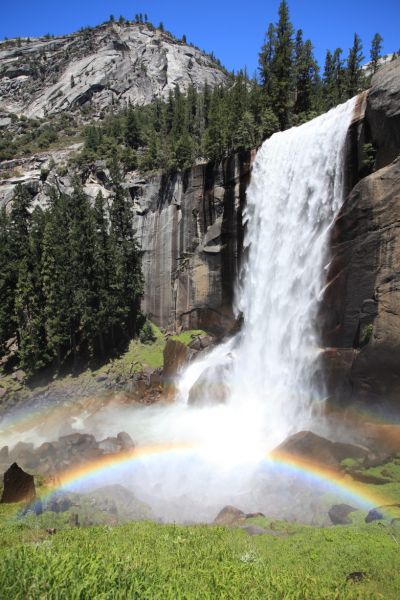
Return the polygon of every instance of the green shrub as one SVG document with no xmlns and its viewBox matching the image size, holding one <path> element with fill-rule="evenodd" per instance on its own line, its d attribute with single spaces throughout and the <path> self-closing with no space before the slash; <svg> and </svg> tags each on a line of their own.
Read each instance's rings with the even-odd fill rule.
<svg viewBox="0 0 400 600">
<path fill-rule="evenodd" d="M 150 343 L 155 342 L 156 338 L 151 322 L 148 320 L 146 320 L 140 332 L 139 337 L 140 341 L 143 343 Z"/>
<path fill-rule="evenodd" d="M 366 345 L 370 340 L 372 336 L 373 332 L 373 324 L 369 324 L 365 326 L 364 325 L 360 338 L 360 347 L 362 347 Z"/>
</svg>

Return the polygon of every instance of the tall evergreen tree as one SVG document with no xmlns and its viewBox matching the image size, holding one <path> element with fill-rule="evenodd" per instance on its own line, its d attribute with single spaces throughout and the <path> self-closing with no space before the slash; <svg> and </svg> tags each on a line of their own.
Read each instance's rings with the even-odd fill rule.
<svg viewBox="0 0 400 600">
<path fill-rule="evenodd" d="M 4 205 L 0 210 L 0 351 L 5 352 L 6 342 L 15 335 L 14 300 L 16 284 L 12 256 L 10 226 L 10 220 L 5 209 Z"/>
<path fill-rule="evenodd" d="M 362 51 L 362 42 L 360 37 L 355 32 L 354 37 L 353 45 L 350 49 L 347 61 L 347 93 L 349 99 L 361 91 L 363 82 L 362 62 L 364 58 Z"/>
<path fill-rule="evenodd" d="M 88 198 L 82 188 L 80 181 L 76 178 L 73 193 L 70 199 L 73 209 L 70 222 L 69 239 L 70 265 L 72 289 L 72 304 L 70 308 L 70 314 L 72 321 L 72 339 L 71 350 L 73 354 L 88 348 L 92 355 L 97 335 L 96 312 L 98 308 L 94 257 L 95 249 L 95 225 L 92 211 Z"/>
<path fill-rule="evenodd" d="M 318 78 L 318 66 L 313 54 L 313 49 L 311 41 L 307 40 L 303 43 L 301 30 L 299 30 L 296 37 L 296 61 L 295 65 L 296 77 L 296 99 L 294 109 L 294 113 L 310 113 L 315 107 L 315 103 L 317 94 Z"/>
<path fill-rule="evenodd" d="M 32 214 L 30 234 L 26 254 L 20 263 L 15 298 L 15 312 L 18 331 L 19 345 L 18 354 L 21 367 L 29 373 L 33 373 L 46 365 L 49 360 L 45 330 L 44 301 L 41 276 L 42 245 L 45 221 L 45 216 L 42 210 L 36 206 Z"/>
<path fill-rule="evenodd" d="M 133 218 L 131 206 L 126 193 L 122 185 L 122 176 L 116 158 L 110 171 L 112 179 L 114 195 L 111 208 L 111 242 L 113 257 L 114 268 L 112 285 L 113 293 L 113 316 L 111 324 L 113 336 L 117 327 L 121 334 L 125 332 L 133 336 L 136 332 L 138 315 L 140 311 L 140 300 L 143 289 L 143 283 L 141 271 L 140 255 L 133 229 Z"/>
<path fill-rule="evenodd" d="M 290 115 L 293 102 L 294 88 L 293 55 L 294 48 L 293 37 L 294 30 L 290 20 L 288 4 L 286 0 L 281 0 L 279 8 L 279 19 L 276 28 L 276 39 L 275 52 L 273 62 L 273 73 L 276 79 L 276 95 L 274 99 L 274 103 L 279 121 L 282 129 L 287 128 L 290 124 Z"/>
<path fill-rule="evenodd" d="M 125 131 L 124 138 L 125 136 L 125 141 L 128 147 L 136 149 L 140 146 L 140 131 L 135 110 L 131 107 L 127 110 L 125 126 Z"/>
<path fill-rule="evenodd" d="M 277 91 L 277 84 L 273 66 L 274 62 L 276 41 L 276 31 L 274 25 L 270 22 L 266 36 L 266 40 L 259 55 L 259 68 L 262 86 L 264 91 L 265 105 L 270 107 L 273 106 Z"/>
<path fill-rule="evenodd" d="M 56 360 L 58 367 L 62 364 L 64 359 L 71 354 L 75 337 L 73 311 L 73 289 L 74 277 L 71 271 L 71 259 L 69 241 L 69 237 L 71 218 L 71 203 L 69 197 L 53 190 L 49 212 L 45 225 L 43 237 L 43 249 L 41 273 L 45 303 L 44 313 L 45 317 L 45 326 L 49 356 L 51 360 Z"/>
<path fill-rule="evenodd" d="M 376 33 L 373 38 L 371 44 L 370 57 L 371 69 L 373 74 L 376 72 L 379 66 L 379 62 L 381 58 L 382 47 L 383 37 L 378 33 Z"/>
<path fill-rule="evenodd" d="M 346 71 L 342 57 L 342 52 L 343 52 L 341 48 L 337 48 L 334 52 L 333 57 L 334 84 L 335 93 L 333 98 L 333 102 L 332 106 L 335 106 L 344 101 L 346 98 L 347 91 L 346 90 Z"/>
</svg>

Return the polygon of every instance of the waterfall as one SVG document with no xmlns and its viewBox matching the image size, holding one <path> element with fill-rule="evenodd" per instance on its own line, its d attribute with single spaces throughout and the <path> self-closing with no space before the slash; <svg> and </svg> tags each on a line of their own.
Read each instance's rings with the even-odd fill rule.
<svg viewBox="0 0 400 600">
<path fill-rule="evenodd" d="M 136 497 L 148 504 L 159 518 L 170 521 L 211 521 L 225 504 L 237 506 L 246 512 L 262 512 L 273 518 L 291 518 L 312 522 L 316 511 L 327 512 L 322 493 L 333 491 L 323 481 L 318 483 L 273 462 L 267 454 L 291 433 L 305 428 L 316 430 L 312 408 L 324 396 L 314 377 L 318 364 L 319 346 L 317 323 L 319 302 L 326 282 L 330 230 L 343 200 L 344 160 L 345 142 L 355 104 L 353 100 L 306 124 L 275 135 L 265 142 L 258 153 L 247 195 L 245 250 L 246 257 L 236 290 L 236 309 L 243 317 L 243 326 L 239 333 L 189 365 L 179 377 L 177 401 L 171 404 L 159 403 L 145 407 L 135 404 L 110 403 L 90 416 L 90 424 L 83 414 L 81 426 L 101 439 L 127 430 L 144 454 L 140 459 L 115 467 L 82 485 L 119 483 L 132 489 Z M 337 501 L 351 501 L 347 496 L 338 495 Z"/>
<path fill-rule="evenodd" d="M 257 156 L 247 194 L 247 206 L 243 217 L 246 227 L 245 246 L 247 257 L 237 289 L 237 309 L 243 316 L 243 329 L 238 335 L 186 369 L 180 380 L 178 390 L 181 401 L 186 402 L 196 383 L 203 400 L 211 404 L 220 396 L 222 389 L 235 420 L 239 421 L 242 429 L 249 428 L 252 437 L 257 434 L 272 447 L 294 430 L 299 430 L 308 423 L 313 403 L 321 397 L 322 392 L 314 383 L 319 351 L 316 319 L 320 300 L 326 281 L 330 229 L 343 201 L 344 165 L 345 142 L 355 103 L 354 99 L 305 124 L 274 135 L 264 143 Z"/>
</svg>

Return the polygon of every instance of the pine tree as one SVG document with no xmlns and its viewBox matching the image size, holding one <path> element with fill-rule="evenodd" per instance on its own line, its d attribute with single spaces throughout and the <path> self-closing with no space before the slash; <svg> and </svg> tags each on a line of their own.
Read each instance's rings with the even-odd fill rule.
<svg viewBox="0 0 400 600">
<path fill-rule="evenodd" d="M 220 92 L 217 88 L 212 91 L 209 113 L 208 116 L 208 126 L 205 132 L 204 147 L 206 156 L 211 160 L 214 161 L 221 159 L 224 154 L 226 146 L 226 143 L 222 126 L 223 117 L 222 100 Z"/>
<path fill-rule="evenodd" d="M 276 93 L 274 99 L 274 104 L 279 121 L 282 129 L 287 128 L 290 124 L 290 114 L 293 102 L 293 52 L 294 48 L 293 39 L 293 27 L 290 21 L 288 5 L 286 0 L 282 0 L 279 7 L 279 19 L 276 28 L 276 36 L 275 53 L 273 61 L 273 73 L 276 80 Z"/>
<path fill-rule="evenodd" d="M 88 198 L 82 188 L 80 181 L 76 179 L 74 183 L 74 189 L 70 200 L 73 211 L 70 222 L 69 243 L 72 295 L 72 303 L 70 309 L 70 314 L 72 322 L 72 339 L 71 350 L 73 354 L 88 349 L 92 354 L 97 334 L 96 320 L 97 296 L 94 258 L 95 248 L 95 227 L 92 210 Z"/>
<path fill-rule="evenodd" d="M 106 212 L 105 201 L 100 191 L 96 197 L 93 209 L 95 231 L 94 248 L 94 285 L 97 292 L 97 309 L 94 334 L 97 340 L 97 347 L 101 355 L 104 356 L 106 352 L 105 342 L 111 329 L 111 325 L 113 305 L 111 284 L 113 267 L 112 260 L 113 253 L 110 247 L 110 240 L 108 230 L 108 222 Z"/>
<path fill-rule="evenodd" d="M 267 33 L 265 42 L 259 55 L 259 68 L 262 86 L 264 91 L 265 101 L 265 106 L 273 106 L 277 91 L 277 84 L 273 66 L 274 62 L 276 41 L 276 31 L 274 25 L 270 23 Z"/>
<path fill-rule="evenodd" d="M 11 245 L 10 220 L 5 209 L 4 205 L 0 210 L 0 350 L 2 354 L 5 350 L 6 342 L 11 338 L 15 336 L 16 327 L 14 313 L 14 298 L 16 285 L 15 276 L 13 265 Z"/>
<path fill-rule="evenodd" d="M 311 41 L 307 40 L 303 43 L 301 30 L 298 30 L 296 38 L 296 61 L 295 65 L 296 75 L 296 99 L 294 109 L 294 113 L 308 113 L 314 109 L 318 83 L 318 66 L 313 55 L 313 49 Z"/>
<path fill-rule="evenodd" d="M 239 124 L 235 138 L 235 147 L 239 150 L 243 150 L 250 149 L 254 147 L 256 142 L 256 130 L 254 118 L 252 113 L 246 110 L 243 114 Z"/>
<path fill-rule="evenodd" d="M 55 360 L 60 367 L 65 358 L 69 356 L 72 350 L 74 337 L 73 316 L 71 309 L 73 305 L 73 287 L 74 277 L 71 271 L 71 261 L 69 241 L 69 237 L 71 218 L 71 203 L 69 197 L 53 190 L 50 206 L 45 225 L 43 237 L 43 249 L 41 273 L 45 303 L 44 313 L 45 317 L 45 326 L 48 349 L 50 360 Z"/>
<path fill-rule="evenodd" d="M 262 139 L 266 139 L 270 137 L 280 129 L 279 121 L 277 117 L 271 108 L 266 107 L 263 112 L 261 117 L 260 130 L 261 135 Z"/>
<path fill-rule="evenodd" d="M 133 108 L 129 108 L 126 115 L 125 130 L 124 138 L 127 145 L 131 148 L 137 149 L 140 145 L 141 142 L 140 137 L 140 132 L 136 114 L 136 112 Z"/>
<path fill-rule="evenodd" d="M 346 93 L 346 71 L 342 57 L 342 48 L 337 48 L 333 55 L 333 62 L 334 84 L 334 91 L 333 102 L 332 106 L 335 106 L 342 102 L 347 98 Z"/>
<path fill-rule="evenodd" d="M 113 316 L 111 325 L 114 339 L 117 328 L 121 334 L 135 335 L 137 319 L 139 315 L 140 299 L 143 288 L 143 283 L 140 262 L 140 255 L 133 230 L 133 217 L 131 207 L 125 191 L 122 185 L 122 176 L 118 164 L 115 159 L 110 170 L 112 180 L 114 195 L 110 214 L 111 222 L 111 242 L 113 254 L 113 279 L 112 283 L 113 295 Z"/>
<path fill-rule="evenodd" d="M 377 71 L 381 57 L 383 37 L 378 33 L 376 33 L 373 38 L 371 44 L 370 56 L 371 68 L 373 75 Z"/>
<path fill-rule="evenodd" d="M 18 184 L 15 189 L 14 196 L 12 200 L 10 215 L 10 235 L 13 258 L 16 272 L 18 271 L 18 264 L 26 255 L 28 251 L 28 242 L 31 219 L 31 214 L 30 212 L 32 201 L 30 194 L 25 188 Z"/>
<path fill-rule="evenodd" d="M 44 299 L 42 287 L 41 270 L 43 236 L 46 217 L 42 209 L 36 207 L 32 213 L 30 234 L 28 244 L 28 250 L 19 267 L 17 287 L 15 293 L 15 313 L 20 343 L 18 351 L 18 355 L 21 367 L 31 374 L 43 368 L 49 361 L 45 328 Z"/>
<path fill-rule="evenodd" d="M 362 44 L 361 39 L 355 32 L 354 37 L 353 45 L 350 49 L 347 61 L 347 95 L 349 99 L 361 91 L 363 84 L 363 75 L 361 65 L 364 58 L 362 51 Z"/>
</svg>

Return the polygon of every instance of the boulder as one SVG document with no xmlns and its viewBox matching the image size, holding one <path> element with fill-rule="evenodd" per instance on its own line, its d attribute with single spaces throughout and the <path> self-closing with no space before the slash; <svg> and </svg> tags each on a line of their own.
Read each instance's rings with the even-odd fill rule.
<svg viewBox="0 0 400 600">
<path fill-rule="evenodd" d="M 57 449 L 55 445 L 52 443 L 45 442 L 40 446 L 36 449 L 36 455 L 42 460 L 54 459 L 57 453 Z"/>
<path fill-rule="evenodd" d="M 122 450 L 130 450 L 135 448 L 135 445 L 131 437 L 128 433 L 124 432 L 121 432 L 117 434 L 117 439 L 119 443 Z"/>
<path fill-rule="evenodd" d="M 172 339 L 168 339 L 163 352 L 163 374 L 164 380 L 168 381 L 176 376 L 183 366 L 189 359 L 190 353 L 186 345 L 177 340 Z"/>
<path fill-rule="evenodd" d="M 186 345 L 177 340 L 168 339 L 163 352 L 163 372 L 162 376 L 165 393 L 167 398 L 173 398 L 175 391 L 175 380 L 178 373 L 183 367 L 189 359 L 190 352 Z"/>
<path fill-rule="evenodd" d="M 365 522 L 368 523 L 379 520 L 383 520 L 384 519 L 384 515 L 383 514 L 380 510 L 375 508 L 375 509 L 370 510 L 365 518 Z"/>
<path fill-rule="evenodd" d="M 45 510 L 52 512 L 58 513 L 62 513 L 68 511 L 73 505 L 72 501 L 67 494 L 61 493 L 53 494 L 47 502 L 45 508 Z"/>
<path fill-rule="evenodd" d="M 345 504 L 338 504 L 333 506 L 329 509 L 328 513 L 331 520 L 334 525 L 342 525 L 349 524 L 352 522 L 348 515 L 352 512 L 356 511 L 357 509 L 349 505 Z"/>
<path fill-rule="evenodd" d="M 237 524 L 243 522 L 246 518 L 246 514 L 238 508 L 228 505 L 220 511 L 214 520 L 214 523 L 220 525 L 232 525 Z"/>
<path fill-rule="evenodd" d="M 36 491 L 33 476 L 25 472 L 14 462 L 4 474 L 4 487 L 2 497 L 0 503 L 13 503 L 23 501 L 33 501 L 36 497 Z"/>
<path fill-rule="evenodd" d="M 121 449 L 121 444 L 119 440 L 115 437 L 108 437 L 103 440 L 101 440 L 98 444 L 99 449 L 103 451 L 104 453 L 109 454 L 115 453 L 120 451 Z"/>
<path fill-rule="evenodd" d="M 10 454 L 11 459 L 16 460 L 18 460 L 20 456 L 33 451 L 34 447 L 33 443 L 19 442 L 13 447 L 13 448 Z"/>
<path fill-rule="evenodd" d="M 341 461 L 347 458 L 360 459 L 364 459 L 368 454 L 368 449 L 360 446 L 338 442 L 334 442 L 308 431 L 301 431 L 289 437 L 273 451 L 274 453 L 283 454 L 299 457 L 307 461 L 318 463 L 331 468 L 336 469 L 340 467 Z"/>
<path fill-rule="evenodd" d="M 86 449 L 97 448 L 97 443 L 94 436 L 90 434 L 74 433 L 68 435 L 62 436 L 59 438 L 57 446 L 59 450 L 73 453 L 77 453 L 81 452 Z"/>
</svg>

